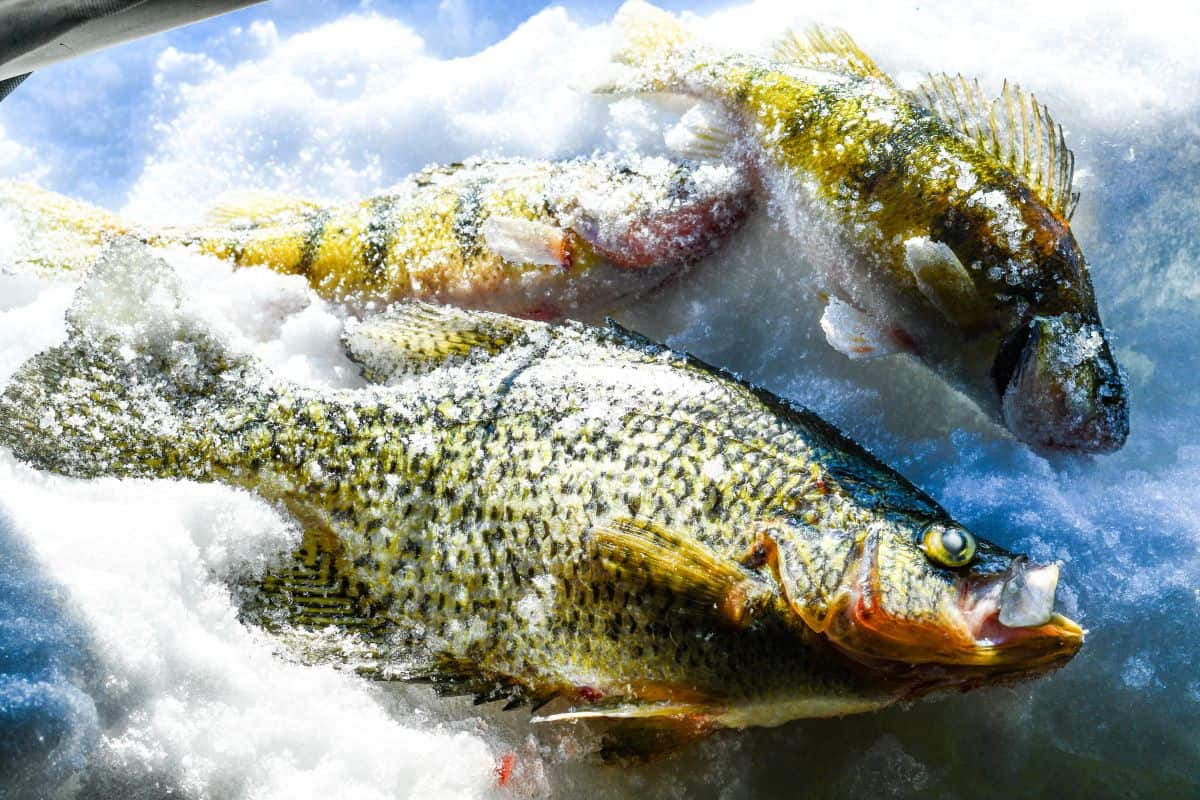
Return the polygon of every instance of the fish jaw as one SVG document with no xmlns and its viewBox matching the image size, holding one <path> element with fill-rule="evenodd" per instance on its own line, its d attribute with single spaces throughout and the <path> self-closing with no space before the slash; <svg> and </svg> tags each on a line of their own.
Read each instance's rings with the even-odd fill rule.
<svg viewBox="0 0 1200 800">
<path fill-rule="evenodd" d="M 1036 317 L 1024 331 L 1024 341 L 1016 343 L 1020 349 L 1001 392 L 1002 413 L 1005 424 L 1019 439 L 1041 449 L 1107 453 L 1119 449 L 1127 439 L 1129 424 L 1128 398 L 1122 376 L 1100 325 L 1080 323 L 1074 315 L 1065 314 L 1055 317 Z M 998 363 L 998 378 L 1003 378 L 1003 370 Z"/>
<path fill-rule="evenodd" d="M 1015 557 L 1005 572 L 956 577 L 933 616 L 915 621 L 889 610 L 881 592 L 880 575 L 868 546 L 860 559 L 858 584 L 846 594 L 823 634 L 837 650 L 870 669 L 905 676 L 903 681 L 916 680 L 923 690 L 949 685 L 971 685 L 1007 676 L 1024 677 L 1055 669 L 1070 660 L 1083 644 L 1084 631 L 1078 624 L 1053 610 L 1059 572 L 1058 565 L 1032 565 L 1023 557 Z"/>
</svg>

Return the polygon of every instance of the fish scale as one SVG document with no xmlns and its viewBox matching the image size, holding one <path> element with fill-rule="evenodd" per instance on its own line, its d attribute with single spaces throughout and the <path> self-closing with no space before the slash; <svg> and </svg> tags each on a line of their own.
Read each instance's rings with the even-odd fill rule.
<svg viewBox="0 0 1200 800">
<path fill-rule="evenodd" d="M 180 292 L 177 277 L 136 243 L 121 241 L 93 269 L 68 314 L 68 340 L 24 364 L 0 397 L 0 441 L 26 462 L 69 475 L 177 478 L 225 483 L 252 491 L 286 510 L 304 532 L 296 553 L 242 593 L 241 618 L 275 633 L 283 647 L 305 662 L 338 664 L 380 678 L 427 679 L 445 691 L 540 704 L 556 697 L 569 708 L 540 716 L 545 722 L 602 718 L 625 729 L 624 744 L 644 741 L 628 727 L 664 725 L 684 739 L 714 727 L 776 724 L 798 717 L 855 713 L 938 688 L 1033 675 L 1069 659 L 1082 639 L 1073 622 L 1040 619 L 1047 595 L 1028 598 L 1033 631 L 1014 632 L 1011 652 L 977 640 L 958 606 L 967 596 L 992 637 L 1005 628 L 987 620 L 1014 558 L 984 541 L 971 568 L 953 572 L 920 544 L 928 529 L 953 530 L 969 538 L 932 500 L 816 417 L 725 373 L 618 328 L 557 325 L 416 303 L 374 316 L 345 333 L 345 345 L 373 383 L 363 390 L 317 390 L 283 380 L 226 347 L 187 315 L 141 327 L 110 324 L 114 302 L 139 315 Z"/>
<path fill-rule="evenodd" d="M 584 583 L 588 532 L 602 526 L 622 504 L 605 485 L 636 458 L 632 491 L 648 497 L 673 499 L 652 509 L 655 521 L 670 529 L 703 530 L 723 555 L 737 555 L 750 544 L 744 535 L 754 514 L 808 479 L 807 446 L 795 436 L 787 442 L 772 422 L 744 408 L 745 435 L 764 444 L 769 436 L 775 458 L 752 461 L 742 479 L 759 502 L 752 507 L 749 495 L 727 505 L 716 519 L 702 507 L 703 464 L 717 453 L 738 464 L 740 454 L 731 442 L 718 451 L 719 439 L 705 428 L 724 392 L 698 406 L 655 391 L 621 398 L 592 395 L 591 402 L 610 403 L 622 410 L 618 419 L 588 424 L 567 435 L 542 420 L 561 418 L 565 409 L 540 393 L 539 372 L 556 372 L 551 364 L 526 368 L 528 384 L 510 388 L 499 405 L 480 403 L 476 380 L 453 394 L 454 420 L 443 414 L 409 432 L 407 438 L 433 439 L 438 464 L 403 446 L 404 437 L 393 438 L 380 449 L 399 481 L 392 490 L 378 474 L 363 469 L 333 491 L 339 502 L 368 504 L 371 493 L 406 514 L 386 519 L 386 529 L 405 539 L 408 548 L 389 547 L 377 529 L 373 534 L 337 521 L 330 522 L 350 563 L 360 554 L 369 557 L 370 568 L 352 567 L 355 582 L 362 582 L 375 613 L 402 627 L 406 619 L 397 613 L 414 600 L 422 609 L 420 622 L 430 637 L 451 641 L 454 655 L 474 654 L 497 675 L 522 675 L 532 685 L 570 685 L 564 676 L 594 674 L 598 684 L 606 671 L 661 681 L 684 681 L 676 666 L 690 667 L 702 656 L 686 638 L 673 651 L 657 645 L 657 626 L 670 610 L 671 597 L 644 587 L 628 597 L 619 614 L 595 604 L 594 583 Z M 515 618 L 497 620 L 516 640 L 493 643 L 491 653 L 476 652 L 467 621 L 496 609 L 509 609 L 537 575 L 560 574 L 552 624 L 542 632 Z M 361 464 L 361 440 L 337 433 L 338 406 L 327 406 L 306 431 L 294 459 L 318 452 L 334 464 Z M 487 506 L 507 497 L 503 519 L 479 519 L 472 512 Z M 306 493 L 301 503 L 319 509 L 332 503 L 328 485 L 321 494 Z M 636 665 L 628 661 L 630 639 L 648 636 Z M 242 463 L 250 455 L 241 441 L 231 451 L 231 463 Z M 397 580 L 414 561 L 425 569 Z M 281 416 L 269 406 L 260 415 L 267 421 Z M 586 375 L 560 391 L 588 385 Z M 670 367 L 651 360 L 644 367 L 658 371 Z M 792 482 L 778 480 L 786 473 L 805 476 Z M 468 556 L 481 550 L 487 555 L 473 564 Z M 431 397 L 429 402 L 439 408 L 446 401 Z M 629 430 L 642 434 L 630 443 Z"/>
</svg>

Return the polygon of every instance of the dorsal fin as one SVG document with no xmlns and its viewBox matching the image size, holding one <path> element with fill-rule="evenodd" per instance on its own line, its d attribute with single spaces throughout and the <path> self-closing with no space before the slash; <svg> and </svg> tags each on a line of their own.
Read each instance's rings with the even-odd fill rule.
<svg viewBox="0 0 1200 800">
<path fill-rule="evenodd" d="M 1047 107 L 1039 103 L 1033 94 L 1005 81 L 1000 97 L 990 99 L 982 90 L 978 80 L 969 81 L 961 75 L 931 74 L 915 91 L 916 100 L 961 134 L 998 159 L 1009 169 L 1024 180 L 1046 205 L 1068 220 L 1073 214 L 1079 195 L 1072 191 L 1074 156 L 1066 144 L 1061 125 L 1055 123 Z"/>
<path fill-rule="evenodd" d="M 206 215 L 206 222 L 211 225 L 220 226 L 246 225 L 265 221 L 285 214 L 320 210 L 320 206 L 311 201 L 264 190 L 253 189 L 224 193 Z"/>
<path fill-rule="evenodd" d="M 848 33 L 839 28 L 813 26 L 801 33 L 789 29 L 773 48 L 772 53 L 778 60 L 792 62 L 806 67 L 879 79 L 890 82 L 890 77 L 880 69 L 868 55 L 860 49 Z"/>
<path fill-rule="evenodd" d="M 523 320 L 489 312 L 465 310 L 410 300 L 346 329 L 342 341 L 350 358 L 362 365 L 364 378 L 373 382 L 384 383 L 396 376 L 420 374 L 431 371 L 451 359 L 465 357 L 474 352 L 496 354 L 527 333 L 545 327 L 545 323 Z"/>
</svg>

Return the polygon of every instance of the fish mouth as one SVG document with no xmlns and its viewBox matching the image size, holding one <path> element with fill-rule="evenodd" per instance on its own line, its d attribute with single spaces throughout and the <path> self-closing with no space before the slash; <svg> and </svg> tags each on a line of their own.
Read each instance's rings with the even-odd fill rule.
<svg viewBox="0 0 1200 800">
<path fill-rule="evenodd" d="M 866 565 L 864 580 L 857 591 L 850 593 L 836 620 L 825 632 L 827 640 L 843 654 L 874 671 L 895 676 L 912 692 L 952 685 L 968 687 L 978 683 L 1026 677 L 1061 667 L 1079 651 L 1086 633 L 1077 623 L 1054 610 L 1059 574 L 1059 565 L 1033 565 L 1023 557 L 1016 557 L 1005 572 L 957 578 L 949 599 L 934 618 L 915 621 L 887 611 L 879 601 L 879 576 L 874 564 Z"/>
<path fill-rule="evenodd" d="M 1077 623 L 1054 610 L 1059 571 L 1058 564 L 1032 565 L 1023 557 L 1017 557 L 1004 575 L 963 579 L 957 606 L 973 645 L 960 655 L 959 664 L 1034 669 L 1054 666 L 1067 661 L 1079 650 L 1084 638 L 1084 631 Z"/>
<path fill-rule="evenodd" d="M 991 371 L 999 396 L 1004 424 L 1019 439 L 1042 450 L 1105 453 L 1119 450 L 1127 439 L 1129 424 L 1128 398 L 1122 377 L 1100 325 L 1084 324 L 1070 314 L 1053 317 L 1037 317 L 1008 337 L 1002 344 Z"/>
</svg>

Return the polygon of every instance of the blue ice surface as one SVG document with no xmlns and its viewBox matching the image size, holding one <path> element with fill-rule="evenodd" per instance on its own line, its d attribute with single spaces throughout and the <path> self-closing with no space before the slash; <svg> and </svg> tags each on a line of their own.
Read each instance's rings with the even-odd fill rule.
<svg viewBox="0 0 1200 800">
<path fill-rule="evenodd" d="M 86 634 L 65 608 L 57 586 L 46 577 L 23 543 L 15 534 L 9 521 L 0 513 L 0 787 L 15 796 L 42 796 L 85 765 L 86 756 L 97 729 L 97 713 L 92 699 L 76 684 L 88 670 L 89 648 Z"/>
</svg>

